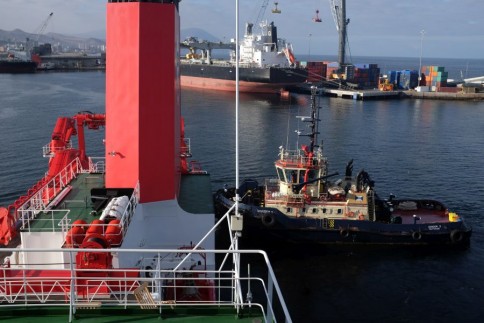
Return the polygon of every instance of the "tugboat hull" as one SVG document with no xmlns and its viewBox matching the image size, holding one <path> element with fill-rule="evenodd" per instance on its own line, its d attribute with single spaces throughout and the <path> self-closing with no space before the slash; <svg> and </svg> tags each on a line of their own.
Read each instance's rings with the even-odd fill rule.
<svg viewBox="0 0 484 323">
<path fill-rule="evenodd" d="M 239 203 L 239 211 L 244 215 L 244 237 L 248 239 L 262 239 L 280 243 L 327 244 L 368 244 L 391 245 L 469 245 L 472 229 L 463 221 L 452 222 L 412 223 L 399 223 L 398 216 L 389 215 L 387 210 L 381 210 L 377 215 L 377 221 L 359 220 L 350 220 L 323 218 L 319 219 L 305 216 L 291 217 L 286 215 L 275 208 L 263 207 L 247 204 Z M 224 190 L 220 190 L 214 195 L 219 214 L 223 214 L 233 205 L 233 201 Z M 414 213 L 424 216 L 423 210 Z"/>
</svg>

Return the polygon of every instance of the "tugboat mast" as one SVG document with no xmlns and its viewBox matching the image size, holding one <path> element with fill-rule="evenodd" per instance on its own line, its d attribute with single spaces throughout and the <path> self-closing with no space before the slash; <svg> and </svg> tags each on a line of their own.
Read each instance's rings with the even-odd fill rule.
<svg viewBox="0 0 484 323">
<path fill-rule="evenodd" d="M 311 132 L 308 136 L 310 137 L 310 150 L 312 153 L 317 146 L 318 148 L 317 141 L 317 135 L 319 134 L 318 129 L 318 124 L 320 120 L 319 117 L 319 107 L 316 106 L 316 95 L 317 87 L 313 86 L 311 88 L 311 124 L 310 129 L 311 127 Z"/>
</svg>

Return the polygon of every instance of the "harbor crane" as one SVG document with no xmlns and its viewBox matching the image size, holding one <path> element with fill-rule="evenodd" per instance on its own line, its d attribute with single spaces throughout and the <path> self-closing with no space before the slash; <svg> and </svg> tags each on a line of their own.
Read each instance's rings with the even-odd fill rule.
<svg viewBox="0 0 484 323">
<path fill-rule="evenodd" d="M 346 0 L 329 0 L 333 17 L 339 36 L 338 61 L 340 68 L 345 65 L 345 52 L 347 40 L 347 34 L 346 27 L 351 20 L 346 18 Z"/>
<path fill-rule="evenodd" d="M 200 40 L 196 37 L 190 37 L 181 42 L 180 47 L 189 49 L 190 53 L 187 54 L 187 58 L 197 58 L 199 54 L 196 54 L 196 50 L 200 50 L 202 54 L 200 58 L 208 61 L 206 62 L 211 62 L 211 53 L 213 49 L 222 49 L 235 50 L 235 43 L 210 42 L 205 40 Z"/>
<path fill-rule="evenodd" d="M 263 0 L 263 2 L 260 9 L 257 17 L 254 23 L 254 26 L 258 26 L 265 14 L 266 9 L 268 5 L 269 0 Z M 275 7 L 272 9 L 272 13 L 276 14 L 280 14 L 282 10 L 278 9 L 278 2 L 274 2 Z"/>
<path fill-rule="evenodd" d="M 34 31 L 35 37 L 35 41 L 37 44 L 39 40 L 41 35 L 42 35 L 46 28 L 48 24 L 54 13 L 52 11 L 48 16 L 38 28 Z"/>
</svg>

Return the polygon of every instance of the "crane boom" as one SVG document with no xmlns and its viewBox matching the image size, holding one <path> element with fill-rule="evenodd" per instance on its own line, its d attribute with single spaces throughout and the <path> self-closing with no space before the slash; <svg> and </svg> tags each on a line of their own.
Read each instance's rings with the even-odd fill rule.
<svg viewBox="0 0 484 323">
<path fill-rule="evenodd" d="M 338 6 L 335 2 L 335 0 L 329 0 L 331 11 L 335 24 L 337 31 L 339 31 L 339 21 L 337 11 Z"/>
<path fill-rule="evenodd" d="M 35 41 L 38 42 L 40 38 L 41 34 L 42 35 L 46 28 L 50 19 L 51 19 L 54 13 L 52 12 L 51 12 L 41 25 L 38 27 L 35 33 L 36 37 L 35 36 Z"/>
<path fill-rule="evenodd" d="M 254 26 L 258 26 L 258 25 L 262 19 L 263 15 L 264 16 L 266 9 L 268 5 L 269 0 L 263 0 L 263 2 L 258 14 L 258 15 L 254 23 Z"/>
<path fill-rule="evenodd" d="M 338 62 L 341 68 L 345 63 L 345 53 L 347 38 L 347 34 L 346 27 L 349 23 L 349 19 L 346 18 L 346 0 L 329 0 L 334 21 L 335 21 L 336 28 L 339 34 Z"/>
</svg>

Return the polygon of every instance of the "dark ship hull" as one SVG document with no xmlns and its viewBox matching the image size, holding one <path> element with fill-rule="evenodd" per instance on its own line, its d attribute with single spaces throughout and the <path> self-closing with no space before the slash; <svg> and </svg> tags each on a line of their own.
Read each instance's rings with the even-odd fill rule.
<svg viewBox="0 0 484 323">
<path fill-rule="evenodd" d="M 277 93 L 283 90 L 290 90 L 297 85 L 305 82 L 307 78 L 307 70 L 300 68 L 288 68 L 268 67 L 264 68 L 258 67 L 240 67 L 239 72 L 239 88 L 241 92 L 268 93 Z M 185 87 L 200 88 L 227 91 L 235 91 L 235 85 L 236 71 L 235 66 L 221 65 L 211 65 L 194 63 L 182 62 L 180 67 L 181 77 L 181 85 Z"/>
<path fill-rule="evenodd" d="M 36 67 L 37 67 L 36 63 L 31 61 L 10 61 L 4 60 L 6 61 L 0 61 L 0 73 L 33 73 L 36 71 Z"/>
<path fill-rule="evenodd" d="M 467 246 L 470 241 L 472 230 L 464 221 L 450 222 L 446 221 L 447 215 L 443 205 L 436 201 L 426 200 L 395 200 L 391 203 L 385 200 L 377 199 L 375 205 L 375 218 L 371 221 L 366 220 L 314 218 L 302 216 L 296 218 L 287 216 L 275 208 L 261 206 L 256 191 L 262 191 L 263 187 L 258 188 L 251 197 L 245 197 L 239 205 L 239 211 L 244 215 L 244 236 L 250 240 L 257 236 L 258 241 L 263 243 L 264 237 L 268 243 L 336 244 L 356 244 L 397 245 L 444 245 Z M 224 214 L 233 204 L 233 193 L 231 189 L 227 190 L 221 189 L 215 195 L 215 200 L 217 207 L 217 213 Z M 409 212 L 392 210 L 391 204 L 395 204 L 412 202 L 423 206 Z M 415 221 L 414 213 L 422 221 Z M 434 209 L 429 209 L 427 205 L 435 205 Z"/>
</svg>

